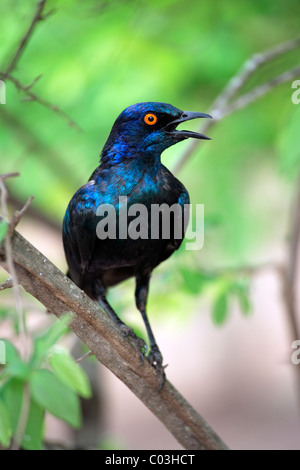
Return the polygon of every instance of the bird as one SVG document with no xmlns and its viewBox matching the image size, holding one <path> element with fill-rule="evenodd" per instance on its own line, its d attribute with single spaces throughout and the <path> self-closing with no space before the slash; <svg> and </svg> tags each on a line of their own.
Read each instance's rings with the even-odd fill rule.
<svg viewBox="0 0 300 470">
<path fill-rule="evenodd" d="M 189 195 L 187 189 L 161 162 L 161 155 L 163 151 L 173 145 L 190 138 L 210 140 L 207 136 L 193 131 L 176 129 L 179 124 L 197 118 L 212 118 L 209 114 L 191 111 L 187 112 L 168 104 L 160 102 L 142 102 L 127 107 L 117 118 L 100 155 L 100 163 L 86 184 L 79 188 L 69 202 L 63 221 L 63 244 L 68 267 L 68 277 L 91 298 L 98 303 L 118 326 L 125 336 L 133 339 L 140 354 L 142 363 L 147 351 L 146 343 L 134 333 L 133 329 L 122 321 L 107 300 L 107 289 L 112 287 L 131 277 L 135 277 L 135 302 L 144 322 L 148 337 L 150 348 L 147 359 L 156 370 L 159 377 L 159 389 L 165 381 L 163 357 L 155 339 L 146 310 L 150 279 L 154 269 L 173 254 L 183 242 L 186 225 L 182 225 L 184 213 L 176 219 L 173 215 L 170 231 L 164 237 L 160 225 L 156 231 L 156 236 L 150 237 L 151 207 L 172 207 L 175 203 L 180 209 L 189 204 Z M 130 225 L 134 220 L 133 214 L 137 205 L 146 209 L 147 216 L 135 225 L 134 237 L 129 236 Z M 98 236 L 100 220 L 104 223 L 111 208 L 116 218 L 112 219 L 110 234 Z M 119 218 L 126 202 L 126 218 Z M 179 229 L 175 234 L 177 220 Z M 157 223 L 162 223 L 162 214 Z"/>
</svg>

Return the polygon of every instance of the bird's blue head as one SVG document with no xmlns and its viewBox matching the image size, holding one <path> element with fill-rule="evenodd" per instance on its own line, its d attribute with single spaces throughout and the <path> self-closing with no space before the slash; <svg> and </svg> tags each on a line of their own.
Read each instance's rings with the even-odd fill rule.
<svg viewBox="0 0 300 470">
<path fill-rule="evenodd" d="M 210 118 L 209 114 L 194 112 L 185 112 L 169 104 L 157 102 L 146 102 L 136 104 L 128 107 L 118 117 L 114 124 L 108 139 L 101 154 L 101 162 L 108 164 L 115 164 L 130 158 L 140 158 L 159 157 L 162 152 L 167 148 L 190 137 L 200 139 L 210 139 L 200 133 L 184 130 L 177 130 L 177 126 L 181 123 L 196 118 Z"/>
</svg>

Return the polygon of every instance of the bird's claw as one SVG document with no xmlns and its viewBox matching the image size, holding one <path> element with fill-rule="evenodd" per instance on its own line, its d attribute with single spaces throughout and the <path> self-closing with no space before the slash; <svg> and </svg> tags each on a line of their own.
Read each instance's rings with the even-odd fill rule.
<svg viewBox="0 0 300 470">
<path fill-rule="evenodd" d="M 147 346 L 144 340 L 136 335 L 131 327 L 130 327 L 126 325 L 121 325 L 121 330 L 125 338 L 131 338 L 133 341 L 138 351 L 140 357 L 141 365 L 142 366 L 144 362 L 145 355 L 147 351 Z"/>
<path fill-rule="evenodd" d="M 155 348 L 152 348 L 147 358 L 148 362 L 156 369 L 157 375 L 159 379 L 158 391 L 160 392 L 163 386 L 166 379 L 166 376 L 164 370 L 166 366 L 163 366 L 163 358 L 159 350 Z"/>
<path fill-rule="evenodd" d="M 163 366 L 163 358 L 158 348 L 152 347 L 152 348 L 149 354 L 146 358 L 150 365 L 151 365 L 155 368 L 159 381 L 158 387 L 158 391 L 160 392 L 166 380 L 166 376 L 164 370 L 167 366 Z M 146 351 L 147 353 L 147 346 L 144 340 L 136 335 L 131 327 L 124 324 L 120 326 L 122 333 L 125 338 L 131 338 L 133 341 L 138 351 L 140 358 L 140 366 L 142 366 L 144 362 Z"/>
</svg>

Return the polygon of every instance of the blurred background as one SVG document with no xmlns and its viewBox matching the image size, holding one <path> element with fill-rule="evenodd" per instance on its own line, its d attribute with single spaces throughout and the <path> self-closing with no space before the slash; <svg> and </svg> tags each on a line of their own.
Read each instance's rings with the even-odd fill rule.
<svg viewBox="0 0 300 470">
<path fill-rule="evenodd" d="M 292 341 L 297 339 L 297 309 L 290 306 L 287 276 L 292 261 L 297 261 L 297 243 L 290 247 L 297 233 L 297 190 L 300 159 L 300 106 L 292 103 L 292 83 L 290 79 L 258 100 L 215 123 L 207 133 L 213 139 L 196 148 L 176 174 L 189 191 L 192 204 L 205 204 L 205 242 L 201 251 L 188 251 L 184 247 L 154 272 L 147 312 L 165 360 L 168 378 L 232 449 L 300 449 L 300 370 L 291 361 Z M 299 34 L 300 3 L 292 1 L 254 0 L 250 2 L 178 0 L 109 1 L 47 0 L 46 10 L 53 13 L 38 24 L 13 74 L 22 84 L 29 85 L 38 76 L 43 75 L 31 89 L 35 94 L 64 111 L 80 127 L 81 131 L 49 106 L 31 100 L 10 81 L 6 80 L 6 105 L 0 105 L 0 173 L 20 171 L 20 177 L 8 182 L 11 210 L 21 207 L 32 194 L 35 198 L 27 214 L 20 223 L 19 230 L 29 241 L 64 272 L 66 267 L 61 238 L 61 224 L 67 204 L 76 190 L 87 181 L 99 161 L 99 155 L 115 119 L 125 107 L 140 101 L 164 101 L 184 110 L 209 112 L 213 102 L 229 81 L 252 55 L 293 39 Z M 95 391 L 94 420 L 89 445 L 120 449 L 180 449 L 173 437 L 130 391 L 102 366 L 88 362 Z M 0 70 L 4 71 L 32 19 L 37 2 L 32 0 L 0 0 Z M 267 63 L 246 82 L 239 94 L 245 93 L 299 64 L 299 46 Z M 131 280 L 110 291 L 109 300 L 123 319 L 145 337 L 142 323 L 134 305 L 134 284 Z M 47 440 L 60 442 L 67 446 L 83 438 L 49 415 L 46 430 Z M 42 306 L 24 293 L 28 329 L 33 335 L 49 321 Z M 14 330 L 6 309 L 14 304 L 11 292 L 5 291 L 0 296 L 2 318 L 0 336 L 14 340 Z M 163 153 L 163 163 L 172 170 L 189 147 L 189 142 L 183 142 Z M 77 348 L 74 337 L 66 340 L 70 348 Z M 6 273 L 1 269 L 0 282 L 6 279 Z M 293 300 L 298 308 L 296 289 Z M 300 284 L 294 275 L 295 286 Z"/>
</svg>

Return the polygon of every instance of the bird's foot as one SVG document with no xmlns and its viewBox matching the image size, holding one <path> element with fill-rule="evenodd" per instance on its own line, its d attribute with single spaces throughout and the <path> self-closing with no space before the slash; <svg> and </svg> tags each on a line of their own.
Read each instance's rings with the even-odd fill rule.
<svg viewBox="0 0 300 470">
<path fill-rule="evenodd" d="M 147 351 L 147 346 L 144 340 L 136 335 L 131 327 L 128 326 L 124 324 L 125 325 L 121 325 L 121 330 L 125 338 L 131 338 L 133 341 L 138 351 L 140 357 L 141 365 L 142 366 L 144 362 L 145 355 Z"/>
<path fill-rule="evenodd" d="M 153 347 L 155 348 L 152 348 L 147 358 L 148 361 L 156 370 L 159 381 L 158 390 L 160 392 L 163 386 L 166 379 L 166 376 L 164 370 L 167 366 L 163 366 L 163 359 L 162 355 L 157 347 Z"/>
</svg>

